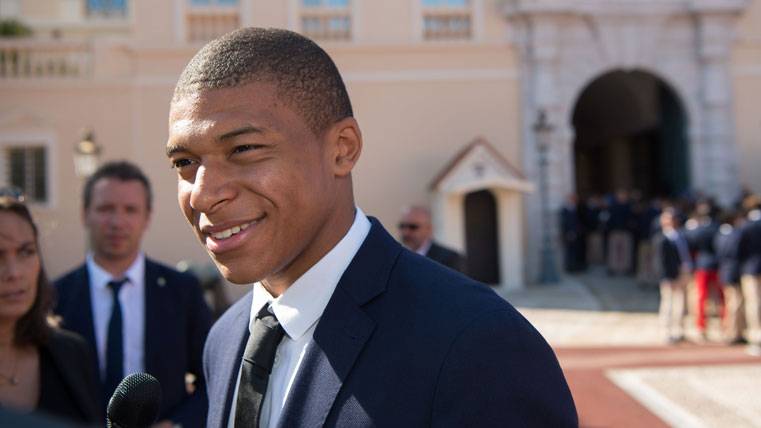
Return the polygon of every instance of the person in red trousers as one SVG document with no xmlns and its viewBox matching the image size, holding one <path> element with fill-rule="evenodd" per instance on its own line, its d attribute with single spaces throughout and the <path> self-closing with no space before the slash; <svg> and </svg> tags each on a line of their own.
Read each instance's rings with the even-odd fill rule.
<svg viewBox="0 0 761 428">
<path fill-rule="evenodd" d="M 722 290 L 718 278 L 718 258 L 714 244 L 716 235 L 719 229 L 719 223 L 714 219 L 715 207 L 710 201 L 705 200 L 697 203 L 693 221 L 688 221 L 686 234 L 691 251 L 694 255 L 695 270 L 694 277 L 697 294 L 696 326 L 701 339 L 706 340 L 706 320 L 705 305 L 711 290 L 715 290 L 720 302 L 721 307 L 720 311 L 722 319 L 724 318 L 724 302 Z"/>
</svg>

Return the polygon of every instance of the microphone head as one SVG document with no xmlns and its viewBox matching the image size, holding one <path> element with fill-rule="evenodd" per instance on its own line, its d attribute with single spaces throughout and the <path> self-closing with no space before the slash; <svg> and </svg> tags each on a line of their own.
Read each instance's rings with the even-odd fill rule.
<svg viewBox="0 0 761 428">
<path fill-rule="evenodd" d="M 114 392 L 109 402 L 107 409 L 108 426 L 118 428 L 142 428 L 151 426 L 157 420 L 161 401 L 161 387 L 156 378 L 146 373 L 134 373 L 123 379 Z"/>
</svg>

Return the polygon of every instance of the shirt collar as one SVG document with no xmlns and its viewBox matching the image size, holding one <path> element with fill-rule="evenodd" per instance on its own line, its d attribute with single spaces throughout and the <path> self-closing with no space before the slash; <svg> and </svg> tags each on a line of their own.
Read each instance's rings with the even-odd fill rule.
<svg viewBox="0 0 761 428">
<path fill-rule="evenodd" d="M 424 255 L 423 256 L 427 255 L 427 254 L 430 249 L 432 245 L 432 241 L 433 240 L 429 239 L 424 242 L 421 245 L 415 252 L 420 255 Z"/>
<path fill-rule="evenodd" d="M 271 301 L 271 307 L 270 311 L 274 313 L 290 339 L 297 340 L 318 320 L 324 311 L 341 277 L 359 249 L 370 231 L 371 225 L 365 214 L 357 206 L 354 222 L 344 237 L 321 259 L 299 278 L 278 298 L 274 298 L 264 287 L 260 282 L 254 284 L 249 328 L 252 329 L 256 316 L 263 306 Z"/>
<path fill-rule="evenodd" d="M 97 264 L 91 251 L 87 256 L 86 263 L 90 278 L 90 282 L 96 289 L 104 289 L 111 280 L 125 278 L 128 280 L 126 284 L 136 285 L 144 276 L 145 270 L 145 258 L 142 252 L 138 253 L 136 258 L 121 278 L 116 278 L 107 271 Z"/>
</svg>

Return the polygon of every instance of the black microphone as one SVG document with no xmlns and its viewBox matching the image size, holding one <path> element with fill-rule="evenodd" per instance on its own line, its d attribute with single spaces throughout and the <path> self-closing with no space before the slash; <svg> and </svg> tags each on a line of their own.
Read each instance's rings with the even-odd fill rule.
<svg viewBox="0 0 761 428">
<path fill-rule="evenodd" d="M 114 392 L 107 407 L 107 428 L 142 428 L 149 427 L 157 420 L 161 401 L 161 387 L 156 378 L 146 373 L 134 373 L 123 379 Z"/>
</svg>

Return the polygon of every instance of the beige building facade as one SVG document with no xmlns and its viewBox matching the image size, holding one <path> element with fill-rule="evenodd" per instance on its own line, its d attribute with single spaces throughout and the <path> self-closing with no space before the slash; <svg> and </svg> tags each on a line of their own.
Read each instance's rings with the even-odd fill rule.
<svg viewBox="0 0 761 428">
<path fill-rule="evenodd" d="M 30 38 L 0 38 L 0 179 L 23 186 L 35 201 L 34 211 L 42 226 L 45 261 L 52 277 L 80 263 L 87 248 L 80 218 L 82 179 L 74 172 L 74 150 L 85 128 L 92 131 L 103 160 L 127 158 L 141 165 L 155 185 L 155 209 L 144 247 L 149 255 L 169 263 L 208 260 L 177 209 L 175 177 L 164 154 L 169 103 L 175 81 L 184 65 L 206 40 L 241 26 L 283 27 L 312 36 L 332 55 L 344 77 L 366 142 L 354 176 L 358 205 L 394 232 L 401 207 L 415 203 L 431 204 L 438 239 L 460 250 L 486 253 L 500 264 L 491 282 L 515 289 L 537 278 L 542 233 L 539 160 L 534 126 L 540 111 L 545 112 L 553 129 L 547 153 L 547 201 L 553 216 L 568 192 L 589 193 L 640 187 L 648 194 L 699 189 L 729 204 L 743 184 L 761 193 L 761 119 L 757 105 L 761 96 L 761 2 L 757 0 L 39 0 L 0 0 L 0 18 L 16 18 L 34 30 Z M 496 236 L 485 250 L 471 238 L 480 232 Z"/>
</svg>

